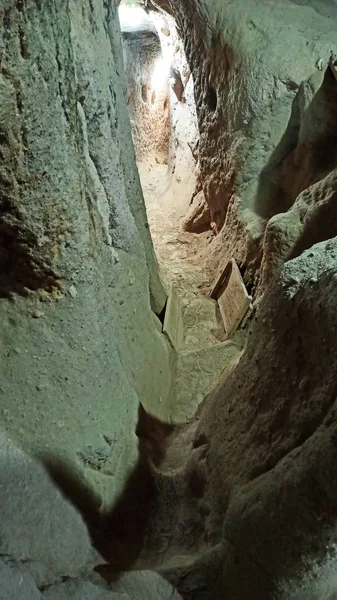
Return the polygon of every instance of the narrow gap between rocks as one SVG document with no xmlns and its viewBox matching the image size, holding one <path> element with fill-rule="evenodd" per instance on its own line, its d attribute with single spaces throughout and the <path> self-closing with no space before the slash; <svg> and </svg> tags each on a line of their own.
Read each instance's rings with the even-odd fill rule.
<svg viewBox="0 0 337 600">
<path fill-rule="evenodd" d="M 124 61 L 127 78 L 127 101 L 138 168 L 145 201 L 150 231 L 158 261 L 161 278 L 168 296 L 175 290 L 181 307 L 181 340 L 170 340 L 177 355 L 174 386 L 167 412 L 168 420 L 174 423 L 186 422 L 194 415 L 200 403 L 216 384 L 222 371 L 240 355 L 244 339 L 238 335 L 234 342 L 225 343 L 225 331 L 217 303 L 208 296 L 211 280 L 205 265 L 205 257 L 209 245 L 214 238 L 210 214 L 200 188 L 199 167 L 199 135 L 192 74 L 173 18 L 156 10 L 147 10 L 143 4 L 122 2 L 119 9 L 122 34 Z M 209 102 L 216 105 L 216 91 L 210 88 Z M 164 322 L 166 307 L 159 317 Z"/>
<path fill-rule="evenodd" d="M 197 290 L 205 284 L 206 275 L 203 271 L 201 252 L 212 236 L 206 218 L 200 217 L 193 234 L 189 229 L 192 225 L 189 221 L 188 212 L 196 192 L 196 171 L 198 167 L 198 153 L 199 135 L 195 105 L 193 80 L 179 36 L 173 19 L 160 13 L 146 10 L 138 4 L 122 4 L 119 11 L 121 24 L 125 67 L 128 82 L 127 99 L 138 168 L 142 185 L 150 229 L 165 286 L 168 290 L 173 280 L 177 284 L 182 280 Z"/>
<path fill-rule="evenodd" d="M 0 484 L 0 597 L 18 600 L 86 600 L 331 600 L 336 598 L 337 434 L 337 308 L 337 9 L 335 0 L 222 1 L 210 0 L 14 0 L 0 3 Z"/>
</svg>

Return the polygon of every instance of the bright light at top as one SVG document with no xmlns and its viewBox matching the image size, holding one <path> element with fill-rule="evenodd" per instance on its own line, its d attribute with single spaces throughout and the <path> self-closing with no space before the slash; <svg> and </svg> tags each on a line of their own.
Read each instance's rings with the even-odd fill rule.
<svg viewBox="0 0 337 600">
<path fill-rule="evenodd" d="M 135 5 L 120 5 L 119 10 L 119 16 L 121 28 L 122 30 L 131 29 L 137 29 L 148 21 L 147 15 L 144 9 L 139 6 Z"/>
<path fill-rule="evenodd" d="M 167 84 L 170 66 L 171 64 L 171 59 L 169 56 L 163 57 L 161 56 L 156 60 L 152 74 L 151 81 L 151 86 L 158 91 L 162 91 Z"/>
</svg>

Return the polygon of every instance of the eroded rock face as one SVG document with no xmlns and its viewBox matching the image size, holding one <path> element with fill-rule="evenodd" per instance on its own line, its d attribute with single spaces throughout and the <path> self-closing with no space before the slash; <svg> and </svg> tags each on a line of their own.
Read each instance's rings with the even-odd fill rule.
<svg viewBox="0 0 337 600">
<path fill-rule="evenodd" d="M 199 133 L 196 112 L 193 78 L 186 57 L 182 41 L 173 18 L 167 14 L 136 8 L 129 9 L 123 3 L 120 9 L 125 67 L 128 83 L 128 105 L 132 128 L 132 133 L 138 164 L 141 168 L 145 188 L 144 171 L 144 164 L 151 169 L 157 163 L 168 165 L 164 186 L 162 191 L 164 204 L 172 205 L 176 213 L 173 218 L 181 224 L 185 216 L 191 230 L 198 229 L 198 223 L 194 224 L 194 214 L 186 214 L 190 205 L 200 189 L 197 183 Z M 210 229 L 208 219 L 204 229 Z M 133 24 L 132 20 L 137 18 L 140 22 Z"/>
<path fill-rule="evenodd" d="M 0 545 L 0 569 L 1 593 L 3 598 L 17 600 L 24 598 L 28 600 L 109 600 L 164 600 L 169 597 L 179 600 L 180 596 L 169 583 L 157 574 L 145 571 L 134 573 L 125 573 L 118 579 L 118 583 L 108 585 L 97 575 L 93 573 L 94 566 L 102 563 L 102 558 L 93 549 L 87 525 L 77 510 L 69 503 L 55 486 L 46 469 L 34 459 L 17 447 L 9 437 L 7 432 L 0 431 L 0 472 L 1 494 Z M 82 502 L 87 491 L 84 485 L 82 489 Z"/>
<path fill-rule="evenodd" d="M 171 438 L 166 456 L 155 478 L 156 493 L 151 502 L 141 557 L 168 578 L 183 596 L 206 600 L 238 599 L 285 600 L 289 598 L 333 598 L 335 587 L 334 571 L 336 546 L 335 518 L 337 502 L 336 476 L 336 335 L 335 287 L 336 283 L 337 243 L 335 239 L 318 244 L 298 258 L 288 262 L 264 296 L 243 358 L 227 379 L 212 393 L 194 419 Z"/>
<path fill-rule="evenodd" d="M 23 593 L 26 600 L 40 600 L 41 595 L 33 579 L 28 575 L 24 575 L 17 569 L 0 561 L 0 574 L 2 585 L 2 591 L 3 597 L 15 600 L 21 600 Z"/>
<path fill-rule="evenodd" d="M 180 457 L 185 447 L 185 465 L 166 473 L 175 494 L 176 512 L 179 516 L 180 529 L 176 526 L 165 556 L 169 557 L 173 547 L 179 548 L 179 554 L 187 559 L 179 564 L 168 561 L 164 568 L 181 593 L 202 599 L 225 598 L 239 600 L 257 598 L 262 600 L 294 598 L 330 598 L 334 585 L 332 570 L 335 563 L 337 490 L 336 485 L 336 317 L 335 302 L 336 292 L 337 238 L 318 244 L 298 258 L 288 262 L 264 296 L 244 356 L 226 381 L 207 400 L 197 420 L 180 436 Z M 194 550 L 190 544 L 189 531 L 194 533 Z"/>
<path fill-rule="evenodd" d="M 1 35 L 0 103 L 1 185 L 0 246 L 0 309 L 1 317 L 0 404 L 3 426 L 10 436 L 19 439 L 22 446 L 42 455 L 46 462 L 55 458 L 75 464 L 88 486 L 96 489 L 98 507 L 110 505 L 123 485 L 126 474 L 137 460 L 137 442 L 134 434 L 139 401 L 155 410 L 157 397 L 169 394 L 170 376 L 166 342 L 156 328 L 150 305 L 150 289 L 153 309 L 160 311 L 166 298 L 158 278 L 135 161 L 125 98 L 126 90 L 116 4 L 102 2 L 2 2 L 0 8 Z"/>
<path fill-rule="evenodd" d="M 322 81 L 322 76 L 312 77 L 308 83 L 303 84 L 293 104 L 292 115 L 284 138 L 272 156 L 261 178 L 268 190 L 268 194 L 261 195 L 258 211 L 272 215 L 267 224 L 264 236 L 264 248 L 261 273 L 261 288 L 265 290 L 271 279 L 283 262 L 298 255 L 318 241 L 331 238 L 336 234 L 335 201 L 337 190 L 337 163 L 335 152 L 337 145 L 336 129 L 337 123 L 337 82 L 332 69 L 328 68 Z M 284 154 L 284 147 L 291 144 L 293 148 L 290 152 Z M 285 160 L 279 159 L 283 151 Z M 280 214 L 280 207 L 285 211 Z"/>
<path fill-rule="evenodd" d="M 328 20 L 329 4 L 279 2 L 268 12 L 268 3 L 253 2 L 248 13 L 247 2 L 156 1 L 175 17 L 194 79 L 200 132 L 198 193 L 189 223 L 212 224 L 218 234 L 211 251 L 215 266 L 234 253 L 252 281 L 262 262 L 262 289 L 270 285 L 262 302 L 246 354 L 224 385 L 219 386 L 187 433 L 189 454 L 183 464 L 172 460 L 168 472 L 161 474 L 154 463 L 146 474 L 155 502 L 149 506 L 140 493 L 140 504 L 155 516 L 146 534 L 154 558 L 185 596 L 191 593 L 201 600 L 283 597 L 289 580 L 297 582 L 309 564 L 336 542 L 336 422 L 335 407 L 336 335 L 336 240 L 319 244 L 287 264 L 275 278 L 285 259 L 301 254 L 310 244 L 335 234 L 335 90 L 332 70 L 312 76 L 316 66 L 327 65 L 335 28 Z M 17 448 L 14 440 L 43 457 L 56 481 L 64 465 L 74 465 L 82 496 L 90 496 L 95 514 L 110 507 L 122 489 L 138 458 L 135 430 L 139 402 L 159 416 L 170 389 L 169 350 L 152 317 L 151 305 L 158 313 L 166 299 L 157 276 L 132 146 L 115 2 L 6 2 L 0 6 L 1 35 L 0 110 L 0 266 L 1 325 L 0 396 L 4 435 L 1 447 L 5 519 L 1 526 L 2 577 L 9 591 L 23 585 L 27 598 L 55 597 L 127 598 L 137 592 L 155 600 L 178 595 L 157 575 L 140 572 L 109 586 L 85 577 L 97 561 L 83 519 L 62 497 L 42 467 Z M 176 123 L 183 138 L 184 93 L 192 81 L 173 71 L 172 91 L 180 108 Z M 113 559 L 129 558 L 128 549 L 112 537 Z M 126 541 L 134 542 L 132 501 Z M 324 164 L 316 152 L 327 149 L 332 153 Z M 47 536 L 39 545 L 39 523 Z M 20 522 L 23 534 L 9 535 Z M 310 127 L 311 115 L 319 125 Z"/>
<path fill-rule="evenodd" d="M 224 581 L 225 589 L 245 572 L 242 594 L 231 592 L 233 598 L 250 598 L 248 583 L 256 585 L 261 597 L 282 597 L 280 580 L 305 570 L 313 558 L 324 555 L 327 547 L 335 541 L 336 486 L 334 476 L 336 455 L 335 442 L 335 379 L 336 341 L 332 332 L 335 328 L 334 289 L 336 282 L 336 239 L 315 246 L 300 258 L 288 263 L 264 299 L 245 357 L 215 400 L 208 414 L 210 449 L 209 460 L 213 493 L 221 489 L 219 498 L 226 513 L 223 532 L 224 539 L 230 543 L 233 558 Z M 217 421 L 211 416 L 217 413 Z M 234 559 L 240 555 L 240 562 Z"/>
<path fill-rule="evenodd" d="M 168 167 L 168 184 L 165 196 L 167 203 L 173 202 L 177 208 L 177 218 L 181 226 L 182 220 L 188 210 L 189 205 L 198 191 L 197 175 L 199 156 L 199 134 L 194 93 L 194 82 L 187 59 L 180 33 L 174 20 L 167 15 L 162 19 L 157 14 L 154 18 L 161 42 L 163 54 L 170 66 L 169 71 L 170 135 L 170 141 Z"/>
<path fill-rule="evenodd" d="M 36 583 L 40 587 L 49 584 L 63 576 L 78 577 L 84 567 L 92 561 L 93 553 L 90 540 L 86 526 L 79 514 L 63 497 L 61 493 L 56 489 L 44 468 L 16 446 L 3 430 L 0 435 L 0 472 L 2 496 L 2 503 L 0 529 L 0 553 L 4 557 L 19 564 Z"/>
<path fill-rule="evenodd" d="M 200 133 L 198 189 L 202 189 L 209 209 L 209 222 L 218 234 L 207 253 L 206 259 L 212 272 L 222 267 L 233 254 L 245 272 L 246 282 L 260 282 L 260 264 L 263 259 L 260 292 L 264 290 L 284 261 L 297 255 L 289 245 L 289 236 L 296 246 L 303 235 L 290 224 L 290 231 L 283 229 L 272 255 L 268 220 L 287 211 L 295 204 L 299 195 L 321 181 L 335 169 L 335 104 L 336 84 L 330 71 L 323 77 L 330 58 L 337 50 L 333 36 L 337 8 L 334 2 L 265 2 L 229 2 L 156 0 L 153 4 L 174 16 L 185 47 L 188 62 L 194 79 L 197 114 Z M 320 226 L 314 242 L 332 237 L 337 231 L 328 232 Z M 311 245 L 306 241 L 301 251 Z"/>
</svg>

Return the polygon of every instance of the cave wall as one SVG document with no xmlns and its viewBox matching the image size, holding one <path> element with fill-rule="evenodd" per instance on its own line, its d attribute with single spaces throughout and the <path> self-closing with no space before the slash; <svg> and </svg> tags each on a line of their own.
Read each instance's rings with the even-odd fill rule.
<svg viewBox="0 0 337 600">
<path fill-rule="evenodd" d="M 207 501 L 211 511 L 208 523 L 219 523 L 219 514 L 224 515 L 223 526 L 214 531 L 215 541 L 223 546 L 221 589 L 230 598 L 289 598 L 285 581 L 292 580 L 300 586 L 301 579 L 309 572 L 313 581 L 319 572 L 321 563 L 328 560 L 336 542 L 336 399 L 335 364 L 336 360 L 335 319 L 336 252 L 337 242 L 336 238 L 316 245 L 300 257 L 288 262 L 265 295 L 252 330 L 246 353 L 226 383 L 209 400 L 195 438 L 195 448 L 202 442 L 208 467 L 203 502 Z M 313 586 L 310 598 L 320 597 Z M 199 470 L 203 467 L 196 451 L 195 455 Z"/>
<path fill-rule="evenodd" d="M 176 24 L 173 18 L 168 15 L 153 13 L 152 18 L 157 30 L 161 43 L 163 56 L 169 68 L 167 73 L 168 81 L 168 94 L 170 110 L 170 131 L 168 165 L 168 184 L 164 196 L 164 201 L 173 205 L 175 209 L 175 218 L 183 228 L 190 209 L 190 205 L 198 191 L 197 184 L 199 134 L 194 94 L 194 80 L 186 56 L 183 42 L 178 33 Z"/>
<path fill-rule="evenodd" d="M 115 499 L 137 458 L 137 439 L 134 433 L 139 402 L 155 413 L 159 396 L 164 404 L 170 388 L 169 354 L 152 310 L 160 311 L 166 299 L 158 277 L 135 160 L 125 99 L 126 88 L 116 3 L 98 2 L 33 1 L 21 2 L 7 0 L 0 5 L 0 41 L 1 53 L 0 76 L 0 266 L 0 313 L 1 327 L 0 352 L 0 409 L 4 434 L 49 463 L 56 459 L 73 465 L 89 488 L 95 488 L 98 506 L 107 507 Z"/>
<path fill-rule="evenodd" d="M 238 364 L 205 400 L 195 419 L 178 434 L 176 448 L 172 447 L 171 461 L 178 468 L 166 470 L 163 482 L 158 476 L 158 485 L 162 492 L 154 507 L 151 522 L 156 532 L 156 517 L 164 530 L 170 526 L 170 540 L 164 551 L 170 557 L 170 552 L 185 558 L 180 561 L 167 560 L 161 569 L 183 596 L 203 600 L 265 600 L 334 599 L 336 595 L 336 530 L 337 496 L 336 459 L 337 447 L 336 364 L 337 356 L 336 329 L 337 237 L 315 245 L 300 256 L 287 262 L 265 292 L 250 331 L 246 350 Z M 175 490 L 173 510 L 168 510 L 167 489 Z"/>
<path fill-rule="evenodd" d="M 56 490 L 43 468 L 15 444 L 49 461 L 72 464 L 87 488 L 95 489 L 96 508 L 107 508 L 116 497 L 138 457 L 135 430 L 139 400 L 153 413 L 163 407 L 170 387 L 169 354 L 150 307 L 159 312 L 165 298 L 158 279 L 135 162 L 125 101 L 126 89 L 116 6 L 105 2 L 21 1 L 7 0 L 1 4 L 0 121 L 0 291 L 1 333 L 0 342 L 1 478 L 4 502 L 0 527 L 1 573 L 10 590 L 24 583 L 27 598 L 54 597 L 64 585 L 65 593 L 104 594 L 77 579 L 85 568 L 92 569 L 94 560 L 87 531 L 80 517 Z M 335 544 L 336 489 L 335 330 L 336 240 L 320 244 L 288 263 L 265 296 L 244 358 L 227 382 L 209 398 L 192 444 L 188 468 L 192 490 L 188 506 L 189 528 L 195 511 L 203 522 L 208 554 L 205 564 L 201 555 L 195 572 L 190 566 L 182 588 L 197 574 L 201 600 L 205 600 L 205 581 L 211 598 L 259 598 L 282 597 L 285 578 L 296 581 L 309 565 Z M 233 252 L 247 266 L 259 267 L 256 247 L 262 240 L 266 221 L 277 216 L 278 205 L 260 215 L 256 171 L 261 174 L 285 132 L 300 81 L 307 80 L 304 91 L 312 109 L 322 106 L 320 98 L 328 93 L 330 112 L 326 127 L 334 123 L 330 72 L 315 71 L 316 59 L 329 60 L 332 25 L 317 3 L 306 6 L 289 3 L 251 3 L 249 16 L 245 3 L 176 2 L 173 7 L 194 77 L 200 133 L 200 180 L 216 229 L 226 228 L 218 236 L 218 260 Z M 295 228 L 301 229 L 308 215 L 312 232 L 317 235 L 315 204 L 322 203 L 321 221 L 332 226 L 325 235 L 331 238 L 335 221 L 330 218 L 336 182 L 333 157 L 316 173 L 311 172 L 312 161 L 305 162 L 304 192 L 293 174 L 302 169 L 302 156 L 307 159 L 305 110 L 294 156 L 287 150 L 279 161 L 291 184 Z M 212 64 L 227 66 L 212 75 Z M 331 153 L 334 149 L 334 136 L 328 136 Z M 288 189 L 278 189 L 283 199 Z M 227 119 L 234 125 L 228 134 Z"/>
<path fill-rule="evenodd" d="M 209 223 L 203 214 L 191 220 L 190 214 L 197 215 L 202 189 L 197 184 L 199 131 L 196 112 L 193 77 L 187 61 L 182 40 L 178 34 L 174 19 L 167 14 L 152 11 L 148 13 L 141 9 L 136 9 L 140 22 L 132 25 L 131 15 L 123 11 L 123 4 L 120 11 L 125 69 L 128 83 L 128 105 L 137 160 L 142 165 L 141 170 L 142 175 L 147 172 L 147 162 L 150 169 L 156 163 L 168 164 L 162 202 L 173 210 L 171 218 L 176 221 L 185 229 L 192 231 L 209 229 Z M 199 202 L 193 203 L 194 198 L 199 192 Z"/>
<path fill-rule="evenodd" d="M 167 163 L 168 159 L 170 131 L 170 109 L 168 93 L 168 71 L 163 60 L 160 41 L 156 31 L 152 25 L 152 29 L 130 32 L 123 32 L 123 47 L 125 70 L 127 75 L 128 89 L 128 102 L 133 138 L 137 161 L 153 159 L 160 163 Z"/>
<path fill-rule="evenodd" d="M 178 499 L 179 523 L 186 522 L 186 530 L 196 532 L 193 558 L 187 563 L 166 570 L 182 594 L 203 600 L 216 598 L 245 599 L 334 598 L 337 589 L 334 576 L 336 544 L 336 309 L 335 292 L 337 256 L 336 251 L 336 77 L 328 62 L 336 50 L 334 37 L 337 15 L 335 2 L 249 2 L 222 2 L 156 1 L 156 5 L 174 15 L 193 74 L 200 132 L 200 182 L 219 232 L 209 251 L 210 267 L 223 266 L 230 255 L 234 254 L 250 281 L 255 281 L 265 293 L 255 317 L 246 353 L 227 381 L 211 394 L 190 430 L 191 440 L 184 467 L 169 479 L 183 497 Z M 193 551 L 183 529 L 170 543 L 183 555 Z"/>
<path fill-rule="evenodd" d="M 331 80 L 330 96 L 323 81 L 330 57 L 336 54 L 334 35 L 336 16 L 335 2 L 293 2 L 289 0 L 275 1 L 232 2 L 155 0 L 153 4 L 174 16 L 185 47 L 186 54 L 193 76 L 200 138 L 199 151 L 200 167 L 198 182 L 209 211 L 209 221 L 218 234 L 207 252 L 206 259 L 213 275 L 232 254 L 237 258 L 248 283 L 261 285 L 263 290 L 284 261 L 293 255 L 292 250 L 300 234 L 294 215 L 289 218 L 289 226 L 275 224 L 263 239 L 268 221 L 277 214 L 285 214 L 301 193 L 319 181 L 335 168 L 333 127 L 335 108 L 329 116 L 335 95 Z M 329 157 L 321 165 L 309 158 L 319 152 Z M 307 112 L 310 103 L 312 116 L 322 123 L 310 127 Z M 326 239 L 326 232 L 320 231 L 315 240 Z M 331 131 L 328 136 L 324 134 L 324 128 Z M 308 177 L 309 162 L 311 173 Z"/>
</svg>

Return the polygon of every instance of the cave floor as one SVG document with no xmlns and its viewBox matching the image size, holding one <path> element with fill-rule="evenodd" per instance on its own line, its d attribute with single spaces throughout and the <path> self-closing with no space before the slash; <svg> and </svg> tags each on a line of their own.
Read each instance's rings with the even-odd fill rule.
<svg viewBox="0 0 337 600">
<path fill-rule="evenodd" d="M 201 250 L 212 240 L 210 233 L 198 235 L 181 231 L 180 224 L 185 213 L 180 207 L 184 208 L 184 201 L 177 203 L 170 192 L 170 187 L 167 176 L 167 165 L 147 163 L 139 165 L 139 170 L 145 199 L 148 218 L 151 234 L 160 269 L 161 278 L 167 293 L 173 282 L 183 301 L 184 339 L 184 349 L 202 347 L 216 343 L 223 338 L 223 331 L 221 323 L 216 314 L 214 302 L 206 297 L 201 291 L 207 279 L 207 274 L 200 257 Z M 183 186 L 180 194 L 185 195 Z"/>
<path fill-rule="evenodd" d="M 138 164 L 151 234 L 159 266 L 162 282 L 168 293 L 173 282 L 182 302 L 183 342 L 178 354 L 172 397 L 168 412 L 168 418 L 175 423 L 182 423 L 191 419 L 202 401 L 218 382 L 220 375 L 234 366 L 241 356 L 244 344 L 244 336 L 238 332 L 230 341 L 225 341 L 224 331 L 216 303 L 202 292 L 208 282 L 208 276 L 201 257 L 212 239 L 212 233 L 194 234 L 182 231 L 181 224 L 190 202 L 183 184 L 173 188 L 167 174 L 167 165 L 159 164 L 154 160 Z"/>
</svg>

